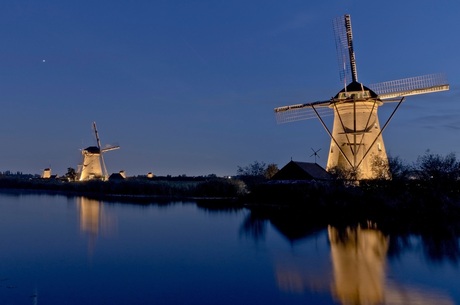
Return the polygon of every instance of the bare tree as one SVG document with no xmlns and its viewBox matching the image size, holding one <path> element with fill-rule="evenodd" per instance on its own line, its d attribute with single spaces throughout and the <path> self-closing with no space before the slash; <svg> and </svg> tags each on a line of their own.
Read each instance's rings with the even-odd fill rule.
<svg viewBox="0 0 460 305">
<path fill-rule="evenodd" d="M 264 176 L 266 171 L 266 165 L 264 162 L 254 161 L 254 162 L 244 167 L 238 166 L 237 173 L 237 175 L 244 176 Z"/>
<path fill-rule="evenodd" d="M 424 180 L 456 180 L 459 176 L 460 165 L 456 158 L 455 153 L 450 153 L 444 157 L 438 154 L 434 154 L 427 150 L 424 155 L 417 158 L 416 165 L 420 178 Z"/>
<path fill-rule="evenodd" d="M 66 172 L 65 176 L 69 181 L 76 181 L 77 177 L 77 174 L 75 169 L 71 167 L 70 166 L 67 170 L 67 174 Z"/>
<path fill-rule="evenodd" d="M 279 170 L 277 165 L 273 163 L 271 163 L 266 166 L 265 172 L 264 174 L 265 178 L 270 179 L 276 174 Z"/>
<path fill-rule="evenodd" d="M 359 169 L 354 170 L 352 169 L 345 169 L 337 166 L 332 168 L 328 169 L 328 172 L 337 180 L 350 181 L 348 182 L 360 180 L 359 179 L 360 175 L 360 173 Z"/>
<path fill-rule="evenodd" d="M 389 155 L 388 160 L 389 173 L 392 180 L 407 180 L 413 171 L 412 167 L 406 164 L 397 156 L 395 157 L 390 156 Z"/>
<path fill-rule="evenodd" d="M 375 179 L 380 180 L 387 180 L 391 179 L 390 168 L 388 160 L 386 160 L 381 157 L 377 155 L 373 154 L 371 157 L 371 169 L 374 175 Z"/>
</svg>

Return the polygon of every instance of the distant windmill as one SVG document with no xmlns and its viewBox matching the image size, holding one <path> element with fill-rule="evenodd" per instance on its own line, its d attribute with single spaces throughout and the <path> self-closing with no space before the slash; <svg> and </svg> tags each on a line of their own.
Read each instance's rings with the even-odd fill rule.
<svg viewBox="0 0 460 305">
<path fill-rule="evenodd" d="M 83 160 L 80 171 L 79 180 L 82 181 L 96 179 L 106 180 L 108 177 L 106 166 L 104 161 L 103 154 L 107 152 L 112 150 L 119 149 L 119 146 L 109 146 L 101 149 L 101 145 L 95 121 L 93 123 L 93 128 L 96 138 L 97 146 L 91 146 L 86 148 L 82 150 Z"/>
<path fill-rule="evenodd" d="M 344 15 L 334 20 L 334 29 L 336 37 L 336 44 L 339 62 L 341 68 L 340 77 L 346 87 L 329 100 L 279 107 L 274 109 L 276 118 L 278 123 L 283 123 L 313 118 L 318 118 L 331 139 L 330 149 L 326 169 L 330 170 L 336 168 L 344 170 L 349 170 L 357 174 L 360 179 L 370 179 L 375 178 L 372 168 L 372 161 L 375 156 L 382 162 L 388 163 L 382 133 L 401 104 L 407 96 L 450 90 L 443 74 L 434 74 L 386 82 L 367 87 L 358 82 L 355 54 L 353 48 L 352 32 L 350 15 Z M 378 107 L 384 104 L 384 101 L 398 103 L 381 129 L 377 114 Z M 322 118 L 330 115 L 334 115 L 332 133 Z M 347 84 L 351 76 L 351 83 Z"/>
<path fill-rule="evenodd" d="M 314 152 L 309 156 L 312 157 L 314 156 L 315 160 L 315 164 L 316 162 L 317 164 L 316 159 L 320 157 L 319 156 L 318 152 L 322 149 L 321 148 L 317 150 L 315 150 L 312 148 L 310 149 Z"/>
</svg>

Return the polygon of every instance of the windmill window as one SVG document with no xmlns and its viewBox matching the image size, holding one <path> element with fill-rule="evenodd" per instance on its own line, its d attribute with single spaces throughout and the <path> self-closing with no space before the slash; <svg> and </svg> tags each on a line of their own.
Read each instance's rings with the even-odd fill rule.
<svg viewBox="0 0 460 305">
<path fill-rule="evenodd" d="M 381 146 L 381 145 L 379 142 L 377 145 L 379 151 L 382 151 Z"/>
<path fill-rule="evenodd" d="M 370 96 L 370 95 L 369 91 L 358 91 L 354 92 L 347 92 L 339 94 L 339 98 L 347 98 L 358 99 L 369 98 Z"/>
</svg>

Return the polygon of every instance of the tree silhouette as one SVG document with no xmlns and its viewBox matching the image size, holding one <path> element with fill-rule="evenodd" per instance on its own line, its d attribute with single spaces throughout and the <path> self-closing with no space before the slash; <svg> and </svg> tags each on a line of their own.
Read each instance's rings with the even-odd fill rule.
<svg viewBox="0 0 460 305">
<path fill-rule="evenodd" d="M 77 174 L 75 169 L 71 167 L 70 167 L 68 168 L 67 169 L 67 174 L 66 172 L 65 176 L 69 181 L 76 181 L 77 179 Z"/>
</svg>

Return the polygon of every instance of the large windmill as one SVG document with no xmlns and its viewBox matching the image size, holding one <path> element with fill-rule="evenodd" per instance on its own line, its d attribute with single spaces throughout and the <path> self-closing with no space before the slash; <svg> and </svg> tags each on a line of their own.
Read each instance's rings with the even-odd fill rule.
<svg viewBox="0 0 460 305">
<path fill-rule="evenodd" d="M 345 15 L 334 19 L 334 30 L 336 38 L 337 53 L 341 70 L 340 77 L 346 87 L 329 100 L 279 107 L 274 109 L 276 118 L 278 123 L 283 123 L 313 118 L 318 118 L 331 139 L 329 154 L 326 170 L 337 169 L 353 172 L 359 179 L 371 179 L 377 177 L 371 166 L 375 159 L 386 165 L 388 161 L 382 136 L 383 132 L 406 96 L 449 90 L 449 86 L 442 74 L 435 74 L 397 80 L 366 86 L 358 82 L 356 63 L 354 50 L 350 15 Z M 377 112 L 378 107 L 388 102 L 396 102 L 394 109 L 382 127 L 379 122 Z M 332 133 L 323 119 L 327 115 L 334 115 Z"/>
<path fill-rule="evenodd" d="M 93 123 L 93 128 L 96 138 L 97 146 L 91 146 L 86 148 L 82 150 L 83 162 L 79 169 L 79 180 L 82 181 L 96 179 L 106 180 L 108 176 L 106 166 L 104 161 L 103 154 L 107 152 L 112 150 L 119 149 L 119 146 L 109 146 L 101 149 L 101 145 L 95 121 Z"/>
</svg>

